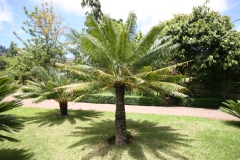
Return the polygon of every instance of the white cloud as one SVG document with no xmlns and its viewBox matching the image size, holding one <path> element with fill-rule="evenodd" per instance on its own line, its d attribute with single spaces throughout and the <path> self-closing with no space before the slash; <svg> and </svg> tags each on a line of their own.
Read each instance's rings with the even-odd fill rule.
<svg viewBox="0 0 240 160">
<path fill-rule="evenodd" d="M 204 4 L 206 0 L 148 0 L 100 0 L 102 9 L 103 12 L 109 14 L 113 18 L 118 19 L 122 18 L 124 20 L 126 19 L 129 12 L 133 11 L 137 14 L 138 22 L 141 28 L 140 29 L 144 32 L 148 31 L 152 26 L 157 24 L 160 21 L 166 20 L 173 17 L 173 14 L 182 13 L 191 13 L 193 6 L 198 6 Z M 82 9 L 81 4 L 81 0 L 52 0 L 54 6 L 56 5 L 60 7 L 64 11 L 68 13 L 75 14 L 79 14 L 77 15 L 83 16 L 87 9 Z M 230 9 L 231 4 L 227 4 L 227 0 L 211 0 L 208 5 L 214 10 L 221 12 L 225 11 Z M 30 0 L 33 1 L 42 2 L 42 0 Z M 51 0 L 46 0 L 49 1 Z"/>
<path fill-rule="evenodd" d="M 144 31 L 144 32 L 148 30 L 154 25 L 155 25 L 160 21 L 166 20 L 173 17 L 173 14 L 180 13 L 191 13 L 193 5 L 194 6 L 198 6 L 204 4 L 205 0 L 199 0 L 195 1 L 191 0 L 164 0 L 166 1 L 158 0 L 120 0 L 100 0 L 102 7 L 102 11 L 105 13 L 109 13 L 112 17 L 117 19 L 122 18 L 126 18 L 128 13 L 131 11 L 135 11 L 137 15 L 138 21 L 141 25 L 140 29 Z M 209 4 L 208 5 L 214 10 L 221 12 L 226 10 L 230 8 L 229 7 L 227 3 L 227 0 L 211 0 Z"/>
<path fill-rule="evenodd" d="M 9 6 L 6 2 L 5 0 L 0 0 L 0 30 L 3 28 L 2 23 L 2 22 L 6 22 L 11 23 L 12 21 L 12 15 L 11 10 Z"/>
</svg>

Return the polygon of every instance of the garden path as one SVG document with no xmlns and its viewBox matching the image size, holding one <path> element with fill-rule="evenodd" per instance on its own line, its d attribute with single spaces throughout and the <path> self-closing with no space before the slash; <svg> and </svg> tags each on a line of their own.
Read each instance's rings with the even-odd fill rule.
<svg viewBox="0 0 240 160">
<path fill-rule="evenodd" d="M 138 113 L 159 114 L 169 115 L 186 116 L 190 116 L 201 117 L 220 120 L 229 120 L 240 121 L 240 119 L 237 118 L 228 114 L 221 112 L 220 110 L 214 109 L 195 108 L 178 106 L 165 107 L 161 106 L 143 106 L 129 105 L 125 105 L 126 111 L 128 113 Z M 68 103 L 68 107 L 69 109 L 78 110 L 90 110 L 103 111 L 107 111 L 114 112 L 115 110 L 115 104 L 102 104 L 84 103 L 76 102 L 78 103 L 70 102 Z M 22 102 L 24 107 L 29 107 L 50 108 L 59 108 L 59 106 L 57 102 L 53 100 L 46 100 L 42 102 L 36 104 L 32 103 L 33 99 L 24 99 Z M 5 100 L 12 100 L 13 98 L 12 96 L 8 96 Z"/>
</svg>

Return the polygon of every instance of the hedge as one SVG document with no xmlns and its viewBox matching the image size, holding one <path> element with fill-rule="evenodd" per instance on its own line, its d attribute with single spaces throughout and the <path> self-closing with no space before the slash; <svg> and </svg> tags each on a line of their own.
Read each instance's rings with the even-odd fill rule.
<svg viewBox="0 0 240 160">
<path fill-rule="evenodd" d="M 192 107 L 207 108 L 219 108 L 222 104 L 222 102 L 226 100 L 218 98 L 184 98 L 186 99 L 182 99 L 179 101 L 179 105 L 183 106 Z"/>
<path fill-rule="evenodd" d="M 165 102 L 163 99 L 162 101 L 158 99 L 154 98 L 147 97 L 143 96 L 133 96 L 125 95 L 125 104 L 128 105 L 137 105 L 154 106 L 162 106 L 166 103 Z M 116 100 L 116 99 L 115 95 L 105 95 L 97 94 L 93 94 L 85 97 L 80 101 L 82 102 L 93 103 L 110 104 L 115 104 Z"/>
</svg>

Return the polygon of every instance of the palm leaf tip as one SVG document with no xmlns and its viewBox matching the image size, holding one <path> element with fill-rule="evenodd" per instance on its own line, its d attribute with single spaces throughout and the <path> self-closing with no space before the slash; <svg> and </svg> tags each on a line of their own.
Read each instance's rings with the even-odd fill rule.
<svg viewBox="0 0 240 160">
<path fill-rule="evenodd" d="M 220 109 L 221 111 L 231 115 L 235 117 L 240 118 L 240 101 L 238 100 L 236 101 L 238 102 L 236 102 L 232 100 L 227 100 L 226 102 L 222 102 L 223 105 L 226 105 L 224 106 L 220 106 Z"/>
</svg>

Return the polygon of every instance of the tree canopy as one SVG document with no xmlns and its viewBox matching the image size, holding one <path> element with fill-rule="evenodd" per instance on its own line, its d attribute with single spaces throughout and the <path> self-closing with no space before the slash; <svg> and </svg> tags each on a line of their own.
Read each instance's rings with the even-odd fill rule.
<svg viewBox="0 0 240 160">
<path fill-rule="evenodd" d="M 22 49 L 17 57 L 16 63 L 12 64 L 13 65 L 9 67 L 14 69 L 16 74 L 15 76 L 18 77 L 22 75 L 24 81 L 31 73 L 31 69 L 35 66 L 39 66 L 46 67 L 52 66 L 53 67 L 56 62 L 61 62 L 65 59 L 64 55 L 66 52 L 64 48 L 66 44 L 61 42 L 61 36 L 64 34 L 67 27 L 62 25 L 64 18 L 54 13 L 52 4 L 47 2 L 41 4 L 41 9 L 36 6 L 34 11 L 30 12 L 24 6 L 24 11 L 28 18 L 23 24 L 26 26 L 21 28 L 32 37 L 25 42 L 15 31 L 14 33 L 19 40 L 23 42 L 25 48 Z"/>
<path fill-rule="evenodd" d="M 173 36 L 173 42 L 180 45 L 180 53 L 174 58 L 179 62 L 193 60 L 194 62 L 189 65 L 191 67 L 182 68 L 182 73 L 192 76 L 196 78 L 197 82 L 203 84 L 207 88 L 212 90 L 219 89 L 225 89 L 232 86 L 239 81 L 240 45 L 240 33 L 232 29 L 233 25 L 230 21 L 230 18 L 227 16 L 222 16 L 217 12 L 213 11 L 205 5 L 202 6 L 194 7 L 192 13 L 188 15 L 184 14 L 179 14 L 174 16 L 174 18 L 165 22 L 165 34 Z"/>
</svg>

